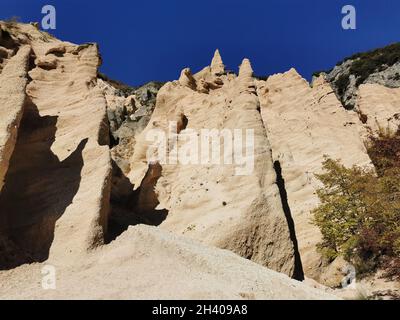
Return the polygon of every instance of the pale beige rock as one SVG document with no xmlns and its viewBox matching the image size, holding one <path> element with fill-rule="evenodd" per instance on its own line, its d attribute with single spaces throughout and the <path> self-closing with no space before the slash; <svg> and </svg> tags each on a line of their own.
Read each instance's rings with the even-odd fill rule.
<svg viewBox="0 0 400 320">
<path fill-rule="evenodd" d="M 136 226 L 131 228 L 109 246 L 101 247 L 87 256 L 85 260 L 69 267 L 64 264 L 55 264 L 56 277 L 56 290 L 45 290 L 41 287 L 42 277 L 41 269 L 44 265 L 37 264 L 24 266 L 7 272 L 0 272 L 0 299 L 194 299 L 306 299 L 330 300 L 338 298 L 328 293 L 308 286 L 242 258 L 228 251 L 206 247 L 194 241 L 149 226 Z"/>
<path fill-rule="evenodd" d="M 305 275 L 319 281 L 325 270 L 320 256 L 316 251 L 316 245 L 321 239 L 320 229 L 312 224 L 312 216 L 310 211 L 318 205 L 319 201 L 315 191 L 320 185 L 314 174 L 321 172 L 324 155 L 328 156 L 334 159 L 341 159 L 346 166 L 359 165 L 370 165 L 370 160 L 358 133 L 357 117 L 343 108 L 330 87 L 321 76 L 315 81 L 312 87 L 292 68 L 289 72 L 272 76 L 266 81 L 259 81 L 256 86 L 261 102 L 261 111 L 271 144 L 273 160 L 280 164 L 287 194 L 289 207 L 294 220 L 299 249 Z"/>
<path fill-rule="evenodd" d="M 369 132 L 376 133 L 380 131 L 380 130 L 393 132 L 397 131 L 400 125 L 400 88 L 390 88 L 377 84 L 362 84 L 359 89 L 356 108 L 359 110 L 362 115 L 366 116 L 366 122 L 364 126 L 367 130 L 363 131 L 365 140 Z"/>
<path fill-rule="evenodd" d="M 248 59 L 244 59 L 239 69 L 239 77 L 242 78 L 252 78 L 253 74 L 253 69 L 252 69 L 250 61 Z"/>
<path fill-rule="evenodd" d="M 319 279 L 320 282 L 325 284 L 327 286 L 333 288 L 341 287 L 341 283 L 343 280 L 347 275 L 349 269 L 346 268 L 350 266 L 348 262 L 345 261 L 342 257 L 338 257 L 330 264 L 325 268 Z"/>
<path fill-rule="evenodd" d="M 196 89 L 196 82 L 191 72 L 190 68 L 186 68 L 182 70 L 181 75 L 178 81 L 182 86 L 186 86 L 194 90 Z"/>
<path fill-rule="evenodd" d="M 348 287 L 342 288 L 335 290 L 331 293 L 338 297 L 348 300 L 398 300 L 400 296 L 400 281 L 392 281 L 384 276 L 385 271 L 381 270 L 377 270 L 374 274 L 362 277 L 357 277 Z"/>
<path fill-rule="evenodd" d="M 150 143 L 146 139 L 147 134 L 154 129 L 168 131 L 169 121 L 178 121 L 178 141 L 170 150 L 171 155 L 187 142 L 187 134 L 194 131 L 199 132 L 203 129 L 240 129 L 245 139 L 246 129 L 254 129 L 254 170 L 243 176 L 236 175 L 235 164 L 215 165 L 205 163 L 193 164 L 172 163 L 162 164 L 161 174 L 154 178 L 157 197 L 153 204 L 153 208 L 168 210 L 168 215 L 160 227 L 202 241 L 203 243 L 229 249 L 238 254 L 270 268 L 290 275 L 294 275 L 294 250 L 276 184 L 276 177 L 272 162 L 269 144 L 259 110 L 259 103 L 255 90 L 250 63 L 245 60 L 239 77 L 227 76 L 213 76 L 209 67 L 194 76 L 197 82 L 204 80 L 208 83 L 219 83 L 216 87 L 209 86 L 207 93 L 192 90 L 178 82 L 166 83 L 157 96 L 157 105 L 148 126 L 137 139 L 135 150 L 131 161 L 129 177 L 135 188 L 143 191 L 147 189 L 153 190 L 154 184 L 146 184 L 144 177 L 150 169 L 146 157 Z M 213 65 L 220 58 L 214 58 Z M 161 214 L 156 211 L 152 215 Z"/>
<path fill-rule="evenodd" d="M 30 46 L 24 46 L 19 51 L 7 64 L 0 75 L 0 160 L 0 192 L 4 183 L 4 179 L 8 169 L 10 159 L 14 149 L 17 138 L 18 130 L 22 116 L 25 99 L 25 88 L 27 84 L 27 72 L 29 55 L 31 50 Z"/>
<path fill-rule="evenodd" d="M 293 70 L 286 74 L 272 77 L 266 82 L 255 81 L 250 61 L 244 58 L 237 76 L 226 72 L 218 49 L 210 66 L 193 75 L 189 69 L 184 69 L 179 80 L 166 84 L 159 92 L 155 111 L 147 127 L 140 135 L 129 138 L 129 144 L 121 144 L 118 150 L 125 149 L 122 158 L 131 158 L 119 177 L 131 189 L 131 185 L 123 174 L 128 174 L 135 190 L 128 190 L 136 205 L 129 214 L 136 214 L 146 222 L 160 227 L 137 226 L 131 228 L 110 244 L 104 245 L 110 208 L 111 168 L 108 123 L 105 110 L 125 109 L 131 114 L 143 107 L 136 95 L 124 97 L 107 83 L 97 78 L 100 59 L 97 46 L 93 44 L 76 45 L 60 41 L 30 25 L 15 24 L 10 30 L 14 49 L 0 49 L 0 117 L 0 133 L 6 137 L 0 146 L 0 177 L 6 180 L 0 194 L 0 267 L 7 269 L 31 261 L 46 261 L 42 264 L 25 265 L 8 271 L 0 271 L 0 298 L 42 299 L 47 298 L 110 298 L 119 299 L 143 298 L 310 299 L 333 299 L 326 289 L 316 290 L 285 276 L 299 276 L 295 236 L 290 226 L 290 216 L 283 209 L 284 196 L 279 194 L 273 161 L 280 161 L 306 273 L 323 282 L 340 282 L 340 260 L 320 271 L 321 259 L 314 249 L 320 238 L 318 230 L 309 223 L 309 211 L 319 203 L 314 193 L 318 185 L 312 174 L 320 171 L 323 154 L 341 158 L 346 165 L 370 163 L 357 132 L 357 117 L 341 108 L 329 86 L 320 77 L 312 88 Z M 145 137 L 153 129 L 168 130 L 169 121 L 177 121 L 178 136 L 176 142 L 170 145 L 169 155 L 186 146 L 189 152 L 197 142 L 186 143 L 190 133 L 204 129 L 231 130 L 254 130 L 254 168 L 245 175 L 237 175 L 238 164 L 193 164 L 147 162 L 148 142 Z M 57 274 L 57 289 L 48 291 L 40 287 L 43 265 L 55 265 Z M 28 61 L 30 82 L 26 89 Z M 285 273 L 279 274 L 262 266 Z M 217 246 L 230 252 L 207 246 Z"/>
<path fill-rule="evenodd" d="M 69 263 L 95 246 L 103 243 L 107 225 L 109 206 L 111 163 L 108 142 L 108 127 L 106 115 L 106 104 L 102 92 L 96 87 L 97 71 L 100 62 L 97 45 L 78 46 L 68 43 L 61 42 L 37 30 L 33 25 L 16 25 L 13 30 L 13 36 L 31 44 L 38 65 L 28 73 L 32 80 L 27 87 L 27 99 L 15 149 L 10 164 L 9 172 L 0 196 L 0 214 L 6 223 L 0 226 L 0 231 L 12 239 L 21 250 L 30 252 L 35 260 L 49 259 Z M 24 80 L 21 73 L 21 79 L 14 85 L 15 89 L 24 90 Z M 19 104 L 25 99 L 22 93 L 15 101 L 15 109 L 20 108 Z M 58 61 L 49 68 L 47 64 L 43 64 L 39 61 Z M 8 74 L 7 69 L 13 65 L 10 60 L 1 76 Z M 20 49 L 18 54 L 25 57 L 27 49 Z M 19 73 L 26 70 L 21 65 Z M 10 104 L 8 111 L 12 111 Z"/>
<path fill-rule="evenodd" d="M 219 50 L 217 49 L 214 54 L 211 64 L 210 69 L 211 67 L 211 73 L 215 75 L 224 73 L 225 69 Z"/>
</svg>

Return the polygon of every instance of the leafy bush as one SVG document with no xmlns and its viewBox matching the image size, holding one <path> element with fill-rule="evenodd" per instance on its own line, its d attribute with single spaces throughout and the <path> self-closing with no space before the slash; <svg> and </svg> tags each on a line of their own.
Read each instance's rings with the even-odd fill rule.
<svg viewBox="0 0 400 320">
<path fill-rule="evenodd" d="M 341 74 L 335 82 L 337 89 L 339 95 L 342 96 L 345 92 L 350 83 L 350 79 L 348 74 Z"/>
<path fill-rule="evenodd" d="M 323 240 L 318 247 L 320 251 L 327 259 L 332 260 L 338 256 L 342 256 L 348 261 L 355 265 L 359 273 L 369 273 L 379 267 L 387 270 L 387 277 L 400 279 L 400 156 L 400 129 L 396 134 L 373 137 L 368 145 L 368 150 L 376 170 L 355 166 L 347 169 L 340 161 L 326 158 L 323 164 L 324 173 L 316 176 L 324 185 L 316 192 L 322 204 L 313 211 L 314 218 L 313 222 L 321 229 Z"/>
</svg>

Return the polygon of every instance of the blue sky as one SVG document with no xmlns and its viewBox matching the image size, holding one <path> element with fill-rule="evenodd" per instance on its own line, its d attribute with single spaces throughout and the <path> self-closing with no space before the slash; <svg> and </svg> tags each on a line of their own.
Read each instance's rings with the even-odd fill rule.
<svg viewBox="0 0 400 320">
<path fill-rule="evenodd" d="M 215 48 L 219 48 L 224 62 L 230 70 L 236 70 L 242 59 L 247 56 L 251 61 L 256 74 L 263 75 L 286 71 L 293 66 L 305 77 L 309 79 L 314 71 L 329 69 L 341 59 L 354 53 L 383 46 L 400 40 L 400 1 L 396 0 L 240 0 L 139 0 L 88 1 L 82 0 L 1 0 L 0 19 L 18 16 L 25 22 L 42 20 L 41 7 L 46 4 L 53 4 L 57 10 L 57 29 L 51 32 L 61 39 L 77 43 L 92 42 L 99 43 L 104 62 L 101 70 L 112 78 L 134 85 L 153 80 L 165 81 L 178 78 L 181 68 L 190 67 L 194 72 L 209 64 Z M 348 3 L 357 8 L 357 30 L 344 31 L 341 27 L 341 8 Z"/>
</svg>

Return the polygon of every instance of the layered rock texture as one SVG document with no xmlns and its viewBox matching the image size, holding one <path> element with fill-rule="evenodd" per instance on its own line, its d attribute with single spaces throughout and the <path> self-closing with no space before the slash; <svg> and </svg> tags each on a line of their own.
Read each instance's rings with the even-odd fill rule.
<svg viewBox="0 0 400 320">
<path fill-rule="evenodd" d="M 322 240 L 318 227 L 313 225 L 311 211 L 318 205 L 319 200 L 315 192 L 320 185 L 314 174 L 322 172 L 322 165 L 325 156 L 335 159 L 341 159 L 346 166 L 358 165 L 365 166 L 371 163 L 359 134 L 356 114 L 344 109 L 331 88 L 322 76 L 314 81 L 312 87 L 292 68 L 289 72 L 269 77 L 267 81 L 258 81 L 257 86 L 261 102 L 261 113 L 267 128 L 267 134 L 271 143 L 272 153 L 276 168 L 282 177 L 281 186 L 287 198 L 286 210 L 290 211 L 296 227 L 296 234 L 304 271 L 306 275 L 324 283 L 329 282 L 325 275 L 328 271 L 329 266 L 325 265 L 317 251 L 317 244 Z"/>
<path fill-rule="evenodd" d="M 95 88 L 99 58 L 97 46 L 91 44 L 79 46 L 59 41 L 29 25 L 2 26 L 3 32 L 19 44 L 18 51 L 6 64 L 1 74 L 1 91 L 7 90 L 7 101 L 2 94 L 2 112 L 8 111 L 9 115 L 4 115 L 4 135 L 7 139 L 2 140 L 2 170 L 6 171 L 0 197 L 0 236 L 6 240 L 5 253 L 1 252 L 2 267 L 33 261 L 41 261 L 46 259 L 70 261 L 91 248 L 102 243 L 106 227 L 109 208 L 109 192 L 111 184 L 111 166 L 105 98 L 101 91 Z M 28 77 L 28 59 L 30 63 Z"/>
<path fill-rule="evenodd" d="M 268 140 L 259 109 L 259 102 L 255 90 L 255 85 L 249 60 L 243 60 L 238 77 L 225 74 L 220 55 L 216 51 L 211 66 L 192 76 L 189 69 L 184 69 L 179 81 L 167 83 L 159 92 L 155 109 L 148 126 L 139 137 L 132 159 L 129 177 L 136 190 L 140 187 L 139 196 L 151 207 L 153 202 L 154 215 L 160 215 L 158 210 L 167 209 L 168 213 L 161 225 L 162 228 L 200 240 L 207 244 L 229 249 L 244 257 L 291 276 L 295 273 L 295 253 L 287 222 L 280 199 Z M 248 151 L 252 146 L 254 153 L 254 168 L 250 168 L 248 173 L 237 175 L 238 168 L 234 164 L 225 164 L 222 157 L 217 159 L 217 164 L 213 164 L 211 159 L 200 159 L 204 154 L 197 155 L 186 165 L 172 158 L 186 152 L 185 145 L 194 136 L 194 140 L 201 139 L 196 135 L 205 129 L 213 129 L 217 131 L 217 140 L 223 142 L 221 146 L 221 155 L 226 151 L 231 157 L 234 150 L 229 148 L 233 141 L 231 136 L 222 138 L 218 133 L 223 129 L 233 132 L 239 130 L 245 143 L 247 129 L 254 129 L 254 146 L 244 144 L 239 151 L 245 158 Z M 157 130 L 168 133 L 170 124 L 177 122 L 178 132 L 167 153 L 168 162 L 159 164 L 158 174 L 154 163 L 147 164 L 148 148 L 151 143 L 145 139 L 151 132 Z M 158 180 L 151 184 L 146 178 L 151 175 Z M 157 199 L 152 199 L 150 193 L 155 188 Z M 208 150 L 208 144 L 201 144 L 201 151 Z"/>
<path fill-rule="evenodd" d="M 365 131 L 367 135 L 371 133 L 374 134 L 381 132 L 396 132 L 400 125 L 400 88 L 391 88 L 378 84 L 364 84 L 360 86 L 358 93 L 356 106 L 359 113 L 363 119 Z"/>
<path fill-rule="evenodd" d="M 0 130 L 1 134 L 0 139 L 0 191 L 4 184 L 4 178 L 9 166 L 9 162 L 15 147 L 18 129 L 19 128 L 25 102 L 25 90 L 27 83 L 28 62 L 31 49 L 29 46 L 24 46 L 16 55 L 11 58 L 0 75 L 0 115 L 2 120 Z M 9 53 L 4 49 L 5 54 L 4 58 L 8 57 Z"/>
<path fill-rule="evenodd" d="M 260 113 L 249 61 L 244 60 L 238 77 L 225 73 L 221 57 L 216 53 L 211 66 L 194 76 L 188 69 L 183 71 L 180 80 L 166 84 L 158 94 L 161 84 L 152 83 L 136 88 L 123 87 L 99 75 L 100 56 L 96 44 L 77 45 L 60 41 L 30 25 L 1 23 L 1 72 L 0 76 L 1 132 L 0 255 L 0 290 L 1 297 L 42 298 L 161 298 L 272 298 L 332 299 L 332 296 L 289 278 L 296 277 L 296 251 L 280 198 L 268 140 Z M 252 129 L 254 143 L 235 151 L 247 161 L 248 149 L 254 147 L 255 157 L 247 169 L 241 162 L 223 166 L 216 164 L 195 165 L 147 163 L 142 155 L 146 147 L 145 134 L 154 127 L 166 129 L 170 120 L 178 121 L 177 148 L 190 130 L 212 127 L 216 129 Z M 50 293 L 38 287 L 45 264 L 56 267 L 59 290 Z M 160 225 L 160 228 L 140 226 L 133 228 L 129 226 L 138 224 Z M 236 171 L 247 170 L 248 174 L 237 175 Z M 230 249 L 234 254 L 212 247 Z M 22 284 L 26 290 L 13 291 Z M 166 232 L 185 234 L 185 238 Z M 269 270 L 265 265 L 282 273 Z M 165 271 L 171 275 L 167 281 Z M 258 265 L 243 258 L 254 260 Z"/>
<path fill-rule="evenodd" d="M 130 87 L 109 79 L 98 71 L 101 60 L 96 44 L 77 45 L 58 40 L 30 25 L 0 22 L 0 271 L 0 298 L 46 299 L 79 298 L 270 299 L 334 299 L 333 291 L 318 285 L 309 286 L 309 277 L 327 286 L 338 286 L 343 276 L 341 269 L 346 263 L 339 259 L 330 264 L 322 259 L 317 250 L 321 237 L 319 230 L 313 225 L 311 212 L 318 204 L 316 174 L 321 172 L 324 157 L 340 158 L 346 166 L 371 166 L 364 144 L 366 137 L 388 127 L 394 130 L 400 119 L 400 93 L 391 79 L 396 62 L 365 79 L 359 75 L 351 111 L 343 107 L 350 89 L 339 92 L 334 83 L 343 74 L 345 65 L 315 79 L 311 85 L 294 70 L 271 76 L 265 81 L 255 77 L 249 59 L 243 59 L 238 75 L 226 71 L 220 52 L 216 51 L 210 65 L 196 73 L 185 67 L 178 80 L 165 83 L 152 82 L 140 87 Z M 42 290 L 43 267 L 56 268 L 56 290 Z"/>
</svg>

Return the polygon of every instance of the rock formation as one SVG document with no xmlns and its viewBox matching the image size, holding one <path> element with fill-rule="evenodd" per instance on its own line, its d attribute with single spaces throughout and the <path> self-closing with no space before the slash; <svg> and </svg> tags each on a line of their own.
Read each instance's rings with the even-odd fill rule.
<svg viewBox="0 0 400 320">
<path fill-rule="evenodd" d="M 77 256 L 102 243 L 106 230 L 109 207 L 109 197 L 111 182 L 111 168 L 106 111 L 106 103 L 102 92 L 95 88 L 99 58 L 97 46 L 91 44 L 79 46 L 57 40 L 29 25 L 14 25 L 10 27 L 2 24 L 1 28 L 17 43 L 24 44 L 15 56 L 11 58 L 1 73 L 2 90 L 7 88 L 3 81 L 15 86 L 8 89 L 9 97 L 6 106 L 10 116 L 5 116 L 8 139 L 4 139 L 2 171 L 7 168 L 7 159 L 14 143 L 14 150 L 10 159 L 0 197 L 0 207 L 1 217 L 0 234 L 9 244 L 6 248 L 14 248 L 14 252 L 0 253 L 0 260 L 6 260 L 6 265 L 20 264 L 22 262 L 50 260 L 55 261 L 72 262 Z M 29 83 L 25 91 L 24 86 L 27 81 L 27 70 L 28 58 L 32 61 L 29 73 Z M 18 121 L 22 117 L 20 125 Z"/>
<path fill-rule="evenodd" d="M 256 94 L 254 81 L 250 64 L 248 60 L 243 61 L 238 77 L 223 73 L 221 56 L 216 51 L 211 67 L 192 77 L 188 69 L 184 70 L 179 81 L 167 83 L 158 93 L 156 107 L 148 126 L 137 139 L 137 144 L 131 161 L 129 177 L 135 189 L 139 189 L 140 193 L 156 190 L 157 200 L 153 205 L 153 215 L 159 214 L 158 210 L 167 210 L 168 214 L 160 227 L 201 241 L 206 244 L 228 249 L 265 266 L 292 276 L 295 272 L 294 250 L 288 226 L 280 199 L 268 141 L 259 110 L 259 101 Z M 152 130 L 169 131 L 170 122 L 178 122 L 178 134 L 175 145 L 171 147 L 166 157 L 179 153 L 180 146 L 185 144 L 192 133 L 207 129 L 220 130 L 224 129 L 239 130 L 245 134 L 246 129 L 254 129 L 254 169 L 245 175 L 235 175 L 235 164 L 226 164 L 214 165 L 209 161 L 205 163 L 170 163 L 162 164 L 156 183 L 146 184 L 146 174 L 153 170 L 152 165 L 147 163 L 147 154 L 150 143 L 145 139 Z M 195 82 L 202 83 L 202 87 L 195 86 Z M 209 88 L 206 93 L 201 90 L 205 87 Z"/>
<path fill-rule="evenodd" d="M 9 166 L 9 162 L 15 147 L 19 127 L 23 112 L 23 108 L 26 98 L 25 93 L 25 89 L 28 79 L 27 75 L 29 58 L 31 48 L 28 46 L 24 46 L 10 60 L 5 66 L 0 76 L 0 116 L 2 120 L 0 130 L 0 192 L 3 186 L 5 175 Z M 0 51 L 5 53 L 3 58 L 8 57 L 8 51 L 3 47 Z"/>
<path fill-rule="evenodd" d="M 291 276 L 295 276 L 295 250 L 280 199 L 268 141 L 261 117 L 250 64 L 247 60 L 243 62 L 239 77 L 225 73 L 221 57 L 217 51 L 211 66 L 194 75 L 188 69 L 183 72 L 180 80 L 166 84 L 157 95 L 157 105 L 152 113 L 158 88 L 152 84 L 139 88 L 120 88 L 113 82 L 98 76 L 100 61 L 97 45 L 92 44 L 78 45 L 60 41 L 30 25 L 1 23 L 1 62 L 0 89 L 2 124 L 1 165 L 3 184 L 0 196 L 0 268 L 12 271 L 0 271 L 0 296 L 25 298 L 98 297 L 166 297 L 309 298 L 329 298 L 333 297 L 227 252 L 204 246 L 215 245 Z M 179 132 L 176 148 L 180 146 L 190 129 L 214 128 L 219 129 L 254 129 L 254 169 L 247 175 L 235 175 L 237 171 L 244 170 L 241 163 L 220 166 L 215 164 L 195 165 L 140 163 L 146 143 L 143 138 L 152 127 L 167 128 L 169 120 L 176 120 Z M 49 296 L 36 285 L 44 261 L 63 274 L 60 289 Z M 163 272 L 171 272 L 175 283 L 179 278 L 186 283 L 184 292 L 181 284 L 163 293 Z M 112 240 L 131 225 L 142 224 L 162 224 L 160 228 L 136 227 L 125 232 L 116 241 Z M 125 295 L 118 294 L 128 275 L 135 274 Z M 27 290 L 13 292 L 14 282 L 19 283 L 23 277 Z M 203 244 L 166 233 L 162 229 L 200 240 Z M 140 282 L 148 286 L 157 285 L 155 291 L 136 290 Z M 93 288 L 103 286 L 101 295 L 81 289 L 85 286 Z M 115 281 L 115 276 L 96 278 L 99 274 L 108 274 L 111 269 L 122 281 Z M 248 145 L 239 150 L 246 160 Z M 156 269 L 154 257 L 165 267 Z M 107 281 L 112 279 L 117 287 L 111 288 Z M 144 253 L 150 258 L 137 260 Z M 130 143 L 132 148 L 124 148 Z"/>
<path fill-rule="evenodd" d="M 324 156 L 336 159 L 341 159 L 346 166 L 357 164 L 362 166 L 369 165 L 370 160 L 358 133 L 358 119 L 355 113 L 344 109 L 331 88 L 322 76 L 314 81 L 312 87 L 293 69 L 287 72 L 269 77 L 267 81 L 257 81 L 257 88 L 261 102 L 261 112 L 271 144 L 273 158 L 276 168 L 282 177 L 281 187 L 285 193 L 283 197 L 287 202 L 286 210 L 290 211 L 290 215 L 293 217 L 299 249 L 305 275 L 325 283 L 333 280 L 324 278 L 324 274 L 328 271 L 316 249 L 316 245 L 321 241 L 321 236 L 318 228 L 312 224 L 312 216 L 310 211 L 318 205 L 319 201 L 315 191 L 320 186 L 315 176 L 316 173 L 321 173 Z"/>
<path fill-rule="evenodd" d="M 311 85 L 294 70 L 271 76 L 265 81 L 255 77 L 249 59 L 243 59 L 238 75 L 226 71 L 220 53 L 216 51 L 210 65 L 195 74 L 188 68 L 183 69 L 178 80 L 165 83 L 152 82 L 140 87 L 126 86 L 99 73 L 101 58 L 96 44 L 77 45 L 58 40 L 33 25 L 0 23 L 0 298 L 44 299 L 49 298 L 168 298 L 203 299 L 207 298 L 276 299 L 333 299 L 333 291 L 318 285 L 308 286 L 313 280 L 295 281 L 310 278 L 329 286 L 338 286 L 343 276 L 340 271 L 345 262 L 339 258 L 330 264 L 322 259 L 316 249 L 321 237 L 319 230 L 311 222 L 311 212 L 318 204 L 316 174 L 321 172 L 324 157 L 340 158 L 346 166 L 371 166 L 364 144 L 367 135 L 388 127 L 394 130 L 400 123 L 400 92 L 396 85 L 396 62 L 369 75 L 351 74 L 366 56 L 354 57 L 323 76 L 314 79 Z M 57 269 L 57 290 L 47 291 L 41 289 L 41 268 L 50 265 Z M 350 111 L 343 108 L 342 102 L 353 104 Z"/>
<path fill-rule="evenodd" d="M 400 125 L 400 88 L 391 88 L 378 84 L 364 84 L 360 86 L 357 98 L 356 107 L 359 112 L 364 118 L 364 127 L 367 131 L 364 131 L 366 135 L 370 133 L 375 134 L 380 131 L 387 132 L 396 132 Z"/>
</svg>

